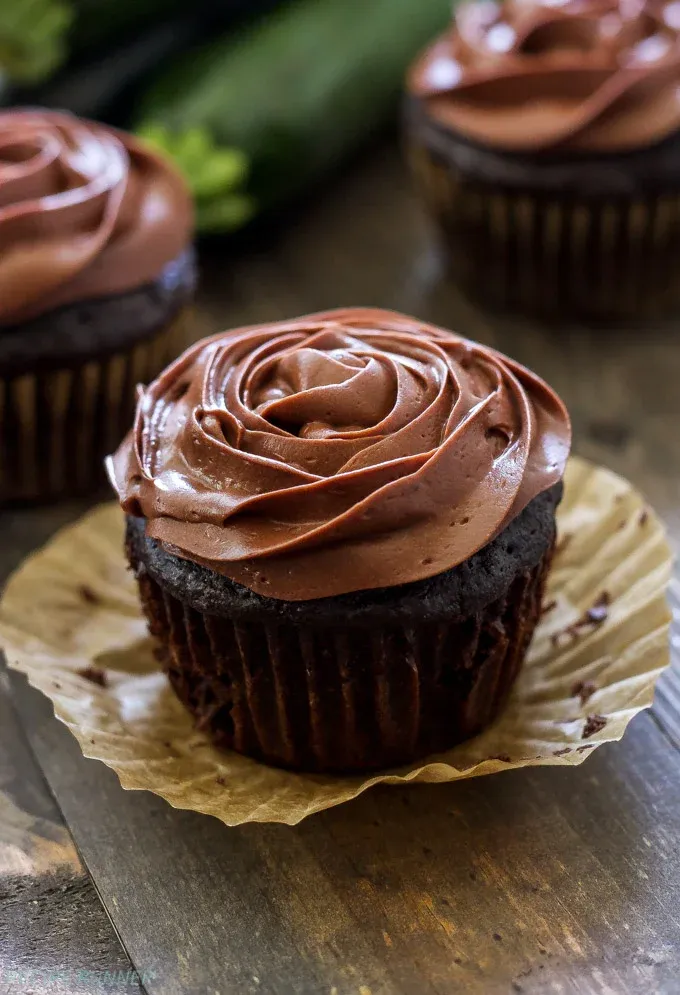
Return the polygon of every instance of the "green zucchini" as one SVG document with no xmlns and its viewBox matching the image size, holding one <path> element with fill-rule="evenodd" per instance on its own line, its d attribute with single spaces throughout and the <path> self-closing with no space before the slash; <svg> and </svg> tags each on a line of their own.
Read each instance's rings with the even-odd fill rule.
<svg viewBox="0 0 680 995">
<path fill-rule="evenodd" d="M 171 63 L 138 101 L 137 132 L 175 157 L 195 191 L 201 228 L 226 231 L 241 226 L 252 214 L 282 204 L 313 183 L 384 124 L 397 103 L 408 64 L 422 46 L 449 22 L 451 0 L 297 0 L 239 33 L 215 41 Z"/>
</svg>

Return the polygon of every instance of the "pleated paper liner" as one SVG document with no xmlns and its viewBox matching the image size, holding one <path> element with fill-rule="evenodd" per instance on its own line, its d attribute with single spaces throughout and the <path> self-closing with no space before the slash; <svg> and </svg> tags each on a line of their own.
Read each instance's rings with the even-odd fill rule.
<svg viewBox="0 0 680 995">
<path fill-rule="evenodd" d="M 103 505 L 56 536 L 44 549 L 30 557 L 9 581 L 0 610 L 0 638 L 10 665 L 26 674 L 30 683 L 52 699 L 56 715 L 71 729 L 86 756 L 99 759 L 116 771 L 124 788 L 152 790 L 177 807 L 214 815 L 228 825 L 270 821 L 294 824 L 314 812 L 345 802 L 373 785 L 452 781 L 524 766 L 580 764 L 600 743 L 620 739 L 631 717 L 652 703 L 655 682 L 668 661 L 669 614 L 665 597 L 672 559 L 660 522 L 631 485 L 614 474 L 575 458 L 568 465 L 565 497 L 559 510 L 559 539 L 539 627 L 506 707 L 489 730 L 445 753 L 408 766 L 370 776 L 347 777 L 294 774 L 215 748 L 193 725 L 158 668 L 140 610 L 134 580 L 122 554 L 123 516 L 115 505 Z"/>
<path fill-rule="evenodd" d="M 140 573 L 137 535 L 129 548 L 150 630 L 159 637 L 159 655 L 174 691 L 217 743 L 264 762 L 296 770 L 339 773 L 362 772 L 395 766 L 447 748 L 486 727 L 504 705 L 539 617 L 551 550 L 532 568 L 518 573 L 502 598 L 463 619 L 405 624 L 376 622 L 369 627 L 341 623 L 320 628 L 298 619 L 270 624 L 229 619 L 199 612 L 173 595 L 143 569 Z"/>
<path fill-rule="evenodd" d="M 62 368 L 0 379 L 0 503 L 51 499 L 87 493 L 103 483 L 103 458 L 115 449 L 131 425 L 136 401 L 136 384 L 149 382 L 191 342 L 191 315 L 185 308 L 171 323 L 129 349 Z"/>
<path fill-rule="evenodd" d="M 501 310 L 521 312 L 551 319 L 582 318 L 607 321 L 659 316 L 680 309 L 680 195 L 640 199 L 579 197 L 495 186 L 463 173 L 456 165 L 422 145 L 413 145 L 408 153 L 416 183 L 443 234 L 451 256 L 453 274 L 464 290 L 483 304 Z"/>
</svg>

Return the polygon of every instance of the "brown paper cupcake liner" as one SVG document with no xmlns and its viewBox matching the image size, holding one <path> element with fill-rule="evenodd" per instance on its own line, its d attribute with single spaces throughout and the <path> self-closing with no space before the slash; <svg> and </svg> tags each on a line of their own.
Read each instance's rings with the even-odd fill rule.
<svg viewBox="0 0 680 995">
<path fill-rule="evenodd" d="M 516 678 L 539 614 L 550 555 L 546 554 L 535 568 L 519 573 L 503 599 L 464 619 L 426 624 L 316 627 L 289 623 L 245 623 L 199 612 L 168 593 L 135 559 L 129 546 L 139 585 L 144 612 L 160 645 L 158 656 L 178 697 L 195 717 L 198 726 L 221 745 L 274 765 L 302 770 L 344 772 L 385 768 L 449 748 L 487 726 L 500 710 Z"/>
<path fill-rule="evenodd" d="M 658 315 L 680 307 L 680 195 L 654 196 L 642 199 L 579 197 L 492 185 L 469 175 L 441 154 L 413 141 L 408 151 L 414 177 L 450 251 L 454 272 L 463 289 L 482 303 L 501 310 L 518 311 L 553 318 L 573 316 L 607 320 Z"/>
<path fill-rule="evenodd" d="M 529 766 L 577 766 L 603 743 L 621 739 L 632 717 L 652 703 L 655 684 L 669 657 L 669 614 L 665 598 L 672 558 L 661 523 L 628 481 L 574 457 L 567 466 L 564 498 L 557 510 L 558 540 L 547 583 L 541 618 L 508 700 L 494 722 L 475 737 L 424 760 L 371 774 L 341 775 L 303 774 L 259 763 L 232 750 L 217 748 L 178 700 L 153 655 L 154 645 L 140 608 L 138 589 L 123 552 L 124 516 L 116 504 L 103 505 L 55 536 L 46 547 L 30 557 L 8 581 L 0 607 L 0 640 L 9 663 L 53 702 L 55 714 L 72 731 L 85 755 L 102 761 L 115 771 L 125 789 L 152 790 L 176 807 L 212 815 L 231 826 L 253 821 L 295 824 L 313 813 L 345 802 L 377 784 L 402 785 L 418 782 L 448 782 Z"/>
<path fill-rule="evenodd" d="M 134 414 L 136 385 L 153 379 L 190 341 L 190 323 L 188 309 L 184 309 L 171 323 L 130 349 L 62 368 L 0 379 L 0 503 L 52 499 L 90 492 L 104 481 L 103 459 L 114 450 L 130 427 Z"/>
</svg>

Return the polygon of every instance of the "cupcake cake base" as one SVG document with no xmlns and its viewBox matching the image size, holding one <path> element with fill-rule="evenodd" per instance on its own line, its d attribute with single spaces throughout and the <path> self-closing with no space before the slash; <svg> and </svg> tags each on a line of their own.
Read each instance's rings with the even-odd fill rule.
<svg viewBox="0 0 680 995">
<path fill-rule="evenodd" d="M 273 765 L 306 771 L 349 772 L 396 766 L 444 750 L 475 734 L 495 718 L 514 682 L 540 614 L 541 598 L 555 540 L 555 508 L 561 495 L 561 484 L 537 496 L 493 541 L 460 566 L 432 578 L 393 587 L 296 603 L 262 597 L 207 568 L 173 555 L 144 534 L 144 519 L 128 517 L 126 549 L 139 585 L 143 608 L 171 685 L 199 725 L 217 743 Z"/>
</svg>

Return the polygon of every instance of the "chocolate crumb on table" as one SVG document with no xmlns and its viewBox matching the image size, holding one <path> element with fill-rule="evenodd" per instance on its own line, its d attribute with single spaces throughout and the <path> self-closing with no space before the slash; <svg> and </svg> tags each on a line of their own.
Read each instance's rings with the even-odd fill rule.
<svg viewBox="0 0 680 995">
<path fill-rule="evenodd" d="M 76 671 L 77 675 L 84 678 L 93 683 L 101 687 L 108 687 L 108 679 L 105 671 L 99 667 L 93 666 L 87 666 Z"/>
<path fill-rule="evenodd" d="M 573 685 L 571 693 L 574 697 L 579 697 L 583 706 L 597 689 L 597 685 L 592 680 L 579 680 Z"/>
<path fill-rule="evenodd" d="M 226 780 L 225 776 L 221 775 L 218 775 L 215 779 L 217 784 L 221 786 L 225 786 L 226 784 Z"/>
<path fill-rule="evenodd" d="M 607 720 L 604 716 L 597 714 L 593 714 L 587 716 L 582 735 L 582 739 L 586 739 L 603 729 L 607 725 Z"/>
</svg>

